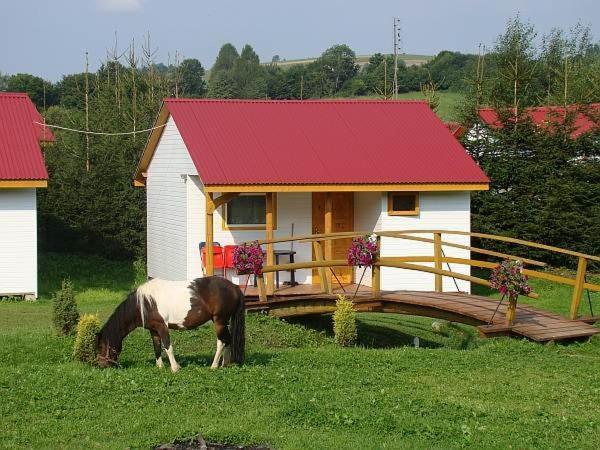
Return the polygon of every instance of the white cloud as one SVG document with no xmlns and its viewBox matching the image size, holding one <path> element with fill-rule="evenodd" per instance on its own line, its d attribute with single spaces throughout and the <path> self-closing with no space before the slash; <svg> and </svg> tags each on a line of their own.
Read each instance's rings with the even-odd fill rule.
<svg viewBox="0 0 600 450">
<path fill-rule="evenodd" d="M 99 10 L 106 12 L 136 12 L 142 9 L 142 0 L 96 0 L 96 3 Z"/>
</svg>

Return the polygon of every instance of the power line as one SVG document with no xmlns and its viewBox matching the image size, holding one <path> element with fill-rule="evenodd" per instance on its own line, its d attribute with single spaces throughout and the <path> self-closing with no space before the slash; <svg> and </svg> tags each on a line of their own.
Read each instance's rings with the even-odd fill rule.
<svg viewBox="0 0 600 450">
<path fill-rule="evenodd" d="M 115 136 L 129 135 L 133 135 L 148 132 L 166 126 L 166 124 L 156 126 L 142 130 L 131 131 L 127 132 L 100 132 L 81 130 L 64 127 L 56 125 L 52 125 L 35 121 L 33 123 L 44 127 L 53 128 L 61 130 L 74 132 L 89 135 Z"/>
</svg>

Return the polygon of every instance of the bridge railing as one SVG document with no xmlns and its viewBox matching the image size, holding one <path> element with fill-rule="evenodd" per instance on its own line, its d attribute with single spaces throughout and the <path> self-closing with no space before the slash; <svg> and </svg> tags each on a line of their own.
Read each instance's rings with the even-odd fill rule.
<svg viewBox="0 0 600 450">
<path fill-rule="evenodd" d="M 485 279 L 451 270 L 449 264 L 490 269 L 496 267 L 497 263 L 490 261 L 446 256 L 443 247 L 456 248 L 474 253 L 504 259 L 521 260 L 525 266 L 524 273 L 529 277 L 572 286 L 571 306 L 569 315 L 571 319 L 577 319 L 582 294 L 585 289 L 600 293 L 600 285 L 587 282 L 586 277 L 588 261 L 600 262 L 600 257 L 514 238 L 481 233 L 447 230 L 400 230 L 396 231 L 360 232 L 345 232 L 284 237 L 270 240 L 261 240 L 258 244 L 273 244 L 293 241 L 313 244 L 313 257 L 312 261 L 263 266 L 263 274 L 281 271 L 308 269 L 317 269 L 320 276 L 321 290 L 326 293 L 333 293 L 331 278 L 328 273 L 328 268 L 348 266 L 346 260 L 327 259 L 325 248 L 334 240 L 358 237 L 374 233 L 380 245 L 382 237 L 414 241 L 432 244 L 432 254 L 419 256 L 378 257 L 372 266 L 371 283 L 372 297 L 379 297 L 381 292 L 381 280 L 380 271 L 381 267 L 390 267 L 430 273 L 435 276 L 435 292 L 443 292 L 443 277 L 449 277 L 489 287 L 490 283 Z M 499 241 L 526 246 L 579 258 L 575 278 L 532 269 L 527 266 L 547 267 L 546 263 L 532 259 L 443 240 L 443 235 L 459 235 Z M 267 286 L 262 275 L 257 280 L 260 301 L 267 301 L 267 294 L 273 294 L 273 287 Z M 538 294 L 532 292 L 527 296 L 538 299 Z M 448 270 L 443 269 L 444 264 L 448 265 Z M 425 263 L 434 265 L 422 265 L 418 263 Z M 428 234 L 432 237 L 423 237 Z"/>
</svg>

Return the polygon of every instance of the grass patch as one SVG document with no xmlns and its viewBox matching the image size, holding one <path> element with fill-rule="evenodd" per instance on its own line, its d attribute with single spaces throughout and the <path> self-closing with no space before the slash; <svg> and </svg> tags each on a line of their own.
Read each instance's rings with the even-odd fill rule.
<svg viewBox="0 0 600 450">
<path fill-rule="evenodd" d="M 396 448 L 407 447 L 450 448 L 472 446 L 481 448 L 532 447 L 595 448 L 600 436 L 600 417 L 597 398 L 600 393 L 600 338 L 579 344 L 545 346 L 521 340 L 503 338 L 479 340 L 471 327 L 459 325 L 433 333 L 430 319 L 382 314 L 358 314 L 358 346 L 343 349 L 336 346 L 330 335 L 331 322 L 326 316 L 291 322 L 255 315 L 248 316 L 248 363 L 242 367 L 213 371 L 208 368 L 216 345 L 212 326 L 172 334 L 175 351 L 183 368 L 176 374 L 156 369 L 149 334 L 138 329 L 125 342 L 121 369 L 100 370 L 72 361 L 73 337 L 57 337 L 52 331 L 49 295 L 66 275 L 74 282 L 79 309 L 83 313 L 98 313 L 102 322 L 135 282 L 131 264 L 91 258 L 50 254 L 39 259 L 43 298 L 37 302 L 0 302 L 0 385 L 1 447 L 66 448 L 144 448 L 201 433 L 209 441 L 240 443 L 266 443 L 278 448 Z M 534 287 L 543 297 L 529 302 L 558 311 L 567 311 L 570 294 L 536 282 Z M 411 347 L 415 336 L 420 337 L 421 349 Z"/>
</svg>

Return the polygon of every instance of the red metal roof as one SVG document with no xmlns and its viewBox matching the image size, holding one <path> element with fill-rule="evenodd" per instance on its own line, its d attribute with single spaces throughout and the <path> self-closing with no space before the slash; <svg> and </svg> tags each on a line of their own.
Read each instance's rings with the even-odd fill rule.
<svg viewBox="0 0 600 450">
<path fill-rule="evenodd" d="M 444 123 L 449 130 L 453 135 L 455 138 L 459 139 L 464 135 L 467 130 L 466 127 L 461 124 L 457 122 L 451 121 L 447 121 L 449 122 L 444 122 Z"/>
<path fill-rule="evenodd" d="M 403 101 L 361 101 L 355 100 L 303 101 L 215 100 L 166 99 L 164 104 L 173 118 L 204 184 L 209 185 L 270 184 L 365 184 L 392 183 L 489 183 L 488 178 L 425 102 Z"/>
<path fill-rule="evenodd" d="M 575 113 L 575 115 L 571 137 L 574 139 L 588 132 L 598 130 L 598 116 L 600 113 L 600 103 L 582 106 L 580 105 L 571 105 L 566 108 L 559 106 L 544 106 L 540 107 L 526 108 L 524 112 L 532 121 L 536 125 L 540 127 L 545 128 L 553 124 L 561 124 L 565 117 L 565 110 L 569 113 Z M 491 108 L 483 108 L 478 110 L 479 115 L 484 122 L 493 128 L 501 128 L 502 124 L 495 109 Z"/>
<path fill-rule="evenodd" d="M 54 137 L 49 130 L 35 124 L 33 122 L 42 122 L 42 118 L 27 95 L 22 93 L 12 93 L 0 92 L 0 180 L 46 180 L 48 175 L 39 145 L 41 141 L 54 141 Z"/>
</svg>

